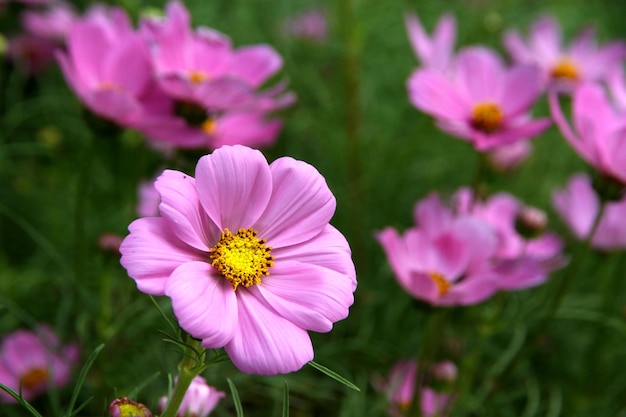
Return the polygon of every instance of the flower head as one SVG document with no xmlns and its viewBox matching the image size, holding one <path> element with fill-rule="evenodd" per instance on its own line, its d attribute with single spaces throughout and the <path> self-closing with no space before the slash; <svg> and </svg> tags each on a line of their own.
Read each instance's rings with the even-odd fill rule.
<svg viewBox="0 0 626 417">
<path fill-rule="evenodd" d="M 601 85 L 590 83 L 578 85 L 573 91 L 572 108 L 572 115 L 573 129 L 564 116 L 559 103 L 557 93 L 553 91 L 549 95 L 550 106 L 553 117 L 563 136 L 574 150 L 588 163 L 603 175 L 626 186 L 626 116 L 616 110 L 608 99 Z"/>
<path fill-rule="evenodd" d="M 571 176 L 566 188 L 555 190 L 553 197 L 553 206 L 578 239 L 586 239 L 591 231 L 595 219 L 600 209 L 600 200 L 593 188 L 590 178 L 582 173 Z M 617 250 L 626 248 L 626 200 L 626 194 L 619 202 L 605 202 L 606 206 L 591 241 L 592 247 L 602 250 Z"/>
<path fill-rule="evenodd" d="M 155 186 L 161 197 L 160 217 L 139 218 L 129 226 L 130 234 L 121 245 L 122 263 L 141 291 L 155 295 L 166 295 L 171 298 L 174 312 L 181 327 L 208 348 L 224 347 L 235 365 L 244 372 L 263 374 L 285 373 L 297 370 L 314 356 L 307 330 L 329 332 L 334 322 L 346 317 L 357 284 L 348 244 L 340 232 L 328 224 L 335 210 L 335 199 L 321 176 L 311 165 L 285 157 L 268 164 L 260 152 L 241 146 L 225 146 L 198 160 L 195 177 L 176 171 L 166 170 L 156 181 Z"/>
<path fill-rule="evenodd" d="M 71 369 L 78 359 L 78 349 L 76 345 L 61 345 L 57 337 L 49 326 L 41 325 L 35 331 L 19 330 L 4 336 L 0 344 L 0 381 L 16 392 L 21 388 L 23 397 L 29 401 L 43 393 L 51 387 L 61 388 L 69 381 Z M 13 398 L 3 391 L 0 391 L 0 400 L 4 402 L 14 402 Z"/>
<path fill-rule="evenodd" d="M 303 12 L 297 15 L 286 18 L 283 22 L 283 31 L 287 37 L 309 40 L 318 43 L 322 43 L 326 41 L 328 37 L 328 29 L 327 20 L 324 12 L 320 9 L 312 9 Z"/>
<path fill-rule="evenodd" d="M 152 412 L 143 404 L 131 400 L 127 397 L 120 397 L 111 402 L 108 408 L 108 412 L 110 417 L 153 417 Z"/>
<path fill-rule="evenodd" d="M 562 44 L 560 27 L 555 19 L 549 16 L 543 16 L 533 23 L 528 39 L 524 41 L 517 31 L 508 31 L 504 37 L 504 43 L 509 53 L 517 63 L 537 65 L 541 70 L 544 85 L 554 86 L 560 90 L 571 90 L 578 82 L 600 81 L 605 79 L 610 69 L 616 66 L 626 54 L 626 45 L 622 42 L 612 42 L 601 47 L 596 44 L 593 30 L 589 29 L 582 31 L 568 47 Z"/>
<path fill-rule="evenodd" d="M 463 49 L 458 55 L 450 72 L 427 68 L 416 70 L 409 79 L 407 85 L 411 102 L 415 107 L 435 117 L 440 128 L 447 132 L 472 143 L 477 150 L 484 151 L 525 139 L 531 138 L 543 132 L 550 124 L 550 119 L 531 120 L 529 114 L 530 108 L 541 93 L 540 75 L 537 69 L 529 66 L 518 66 L 506 68 L 500 58 L 491 50 L 480 47 Z"/>
<path fill-rule="evenodd" d="M 186 392 L 181 404 L 176 414 L 176 417 L 184 417 L 188 416 L 199 417 L 207 417 L 217 405 L 220 399 L 224 397 L 226 394 L 208 385 L 205 379 L 200 376 L 196 376 L 192 381 Z M 168 396 L 160 397 L 159 405 L 162 410 L 166 408 L 168 400 Z"/>
</svg>

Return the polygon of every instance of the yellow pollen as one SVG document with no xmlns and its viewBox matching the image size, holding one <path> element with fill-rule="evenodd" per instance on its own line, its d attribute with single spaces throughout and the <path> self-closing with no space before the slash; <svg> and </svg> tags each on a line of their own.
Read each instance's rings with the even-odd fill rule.
<svg viewBox="0 0 626 417">
<path fill-rule="evenodd" d="M 257 237 L 257 232 L 251 228 L 247 229 L 240 228 L 234 235 L 226 228 L 222 233 L 219 242 L 210 249 L 210 257 L 211 265 L 217 269 L 221 274 L 225 278 L 231 283 L 235 292 L 240 284 L 246 287 L 261 283 L 261 276 L 269 276 L 269 268 L 273 266 L 273 258 L 271 255 L 271 247 L 265 246 L 265 240 Z"/>
<path fill-rule="evenodd" d="M 188 75 L 191 82 L 195 84 L 198 84 L 205 81 L 209 78 L 207 74 L 203 72 L 199 71 L 190 71 Z"/>
<path fill-rule="evenodd" d="M 145 415 L 144 410 L 140 407 L 134 404 L 123 404 L 119 405 L 120 415 L 120 417 L 144 417 Z"/>
<path fill-rule="evenodd" d="M 435 283 L 437 285 L 440 297 L 446 294 L 450 289 L 452 285 L 451 284 L 442 274 L 435 272 L 431 272 L 427 274 Z"/>
<path fill-rule="evenodd" d="M 571 60 L 567 58 L 563 58 L 558 61 L 556 65 L 552 68 L 551 72 L 551 76 L 554 78 L 568 79 L 574 81 L 579 80 L 579 70 L 577 65 Z"/>
<path fill-rule="evenodd" d="M 500 128 L 502 122 L 503 116 L 502 112 L 498 105 L 492 102 L 483 102 L 474 106 L 471 123 L 474 128 L 485 133 L 492 133 Z"/>
<path fill-rule="evenodd" d="M 27 389 L 32 389 L 47 381 L 49 376 L 49 371 L 45 368 L 32 368 L 22 376 L 21 381 L 22 386 Z"/>
<path fill-rule="evenodd" d="M 207 118 L 204 122 L 202 122 L 200 126 L 201 130 L 210 135 L 214 133 L 216 129 L 217 125 L 217 123 L 215 119 L 211 118 Z"/>
</svg>

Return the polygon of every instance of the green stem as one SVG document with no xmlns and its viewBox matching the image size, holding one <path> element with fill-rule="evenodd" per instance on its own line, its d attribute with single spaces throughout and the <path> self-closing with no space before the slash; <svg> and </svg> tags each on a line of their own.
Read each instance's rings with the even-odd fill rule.
<svg viewBox="0 0 626 417">
<path fill-rule="evenodd" d="M 204 368 L 203 364 L 198 363 L 197 352 L 203 350 L 200 342 L 188 336 L 187 341 L 189 347 L 185 350 L 183 358 L 179 364 L 177 381 L 173 392 L 167 403 L 166 409 L 161 415 L 161 417 L 175 417 L 185 395 L 192 381 Z"/>
</svg>

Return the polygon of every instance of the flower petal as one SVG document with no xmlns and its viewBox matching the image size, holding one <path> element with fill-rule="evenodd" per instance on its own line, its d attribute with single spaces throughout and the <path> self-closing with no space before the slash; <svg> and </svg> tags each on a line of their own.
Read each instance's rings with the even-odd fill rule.
<svg viewBox="0 0 626 417">
<path fill-rule="evenodd" d="M 267 207 L 254 226 L 262 238 L 266 239 L 269 245 L 273 247 L 280 247 L 303 242 L 319 234 L 326 226 L 334 213 L 336 205 L 335 198 L 326 183 L 324 178 L 313 166 L 289 157 L 283 157 L 273 162 L 270 166 L 273 182 L 272 195 Z"/>
<path fill-rule="evenodd" d="M 470 105 L 467 99 L 460 93 L 458 88 L 453 85 L 451 81 L 438 71 L 420 69 L 414 72 L 407 81 L 407 87 L 411 103 L 417 108 L 437 118 L 459 120 L 467 120 L 470 115 Z"/>
<path fill-rule="evenodd" d="M 166 285 L 165 292 L 172 300 L 172 307 L 180 326 L 193 337 L 202 339 L 202 346 L 208 348 L 220 348 L 227 344 L 233 337 L 238 326 L 237 298 L 232 286 L 227 280 L 217 276 L 213 267 L 208 262 L 188 262 L 177 268 L 172 274 Z"/>
<path fill-rule="evenodd" d="M 211 154 L 200 158 L 196 168 L 196 186 L 201 203 L 208 215 L 221 230 L 228 228 L 233 232 L 241 228 L 249 228 L 256 222 L 265 209 L 272 193 L 272 182 L 270 170 L 267 162 L 261 152 L 241 146 L 225 146 L 218 149 Z"/>
<path fill-rule="evenodd" d="M 314 357 L 311 341 L 306 331 L 290 321 L 277 314 L 263 299 L 254 286 L 237 294 L 239 323 L 233 338 L 224 348 L 234 364 L 241 372 L 255 374 L 270 375 L 293 372 L 298 370 Z"/>
<path fill-rule="evenodd" d="M 154 295 L 165 295 L 165 284 L 173 271 L 182 264 L 187 262 L 204 259 L 203 254 L 181 242 L 171 230 L 167 221 L 162 218 L 155 217 L 153 218 L 144 218 L 136 220 L 129 225 L 130 234 L 123 241 L 119 249 L 122 255 L 120 262 L 126 269 L 129 276 L 135 280 L 140 291 Z"/>
<path fill-rule="evenodd" d="M 258 291 L 277 313 L 303 329 L 326 333 L 332 329 L 332 324 L 347 317 L 349 307 L 354 303 L 353 290 L 353 280 L 349 277 L 331 270 L 314 265 L 292 261 L 277 263 L 272 267 L 270 276 L 263 278 L 263 282 L 258 287 Z"/>
</svg>

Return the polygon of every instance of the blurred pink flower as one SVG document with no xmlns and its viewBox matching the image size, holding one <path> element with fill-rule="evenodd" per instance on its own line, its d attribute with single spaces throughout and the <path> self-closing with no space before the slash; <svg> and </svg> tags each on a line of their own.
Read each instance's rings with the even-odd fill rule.
<svg viewBox="0 0 626 417">
<path fill-rule="evenodd" d="M 43 10 L 27 10 L 22 13 L 21 18 L 22 25 L 25 31 L 35 36 L 55 42 L 62 45 L 71 25 L 77 17 L 76 13 L 70 5 L 64 2 L 58 2 L 50 3 L 49 7 Z"/>
<path fill-rule="evenodd" d="M 492 260 L 497 250 L 497 237 L 491 225 L 467 215 L 457 216 L 444 206 L 437 193 L 433 193 L 426 198 L 417 203 L 414 212 L 416 226 L 406 231 L 401 237 L 395 229 L 388 227 L 377 234 L 378 241 L 382 245 L 392 269 L 401 286 L 414 297 L 438 306 L 465 305 L 480 303 L 492 295 L 498 290 L 498 276 L 492 268 Z"/>
<path fill-rule="evenodd" d="M 414 360 L 403 360 L 396 363 L 391 369 L 387 378 L 382 380 L 374 381 L 374 387 L 377 391 L 385 393 L 387 399 L 391 406 L 387 413 L 394 417 L 400 417 L 411 407 L 417 386 L 418 376 L 418 363 Z M 452 399 L 451 395 L 447 393 L 440 393 L 427 386 L 420 388 L 420 406 L 421 412 L 424 417 L 443 417 L 447 415 L 447 409 Z M 443 379 L 450 382 L 456 380 L 456 366 L 448 360 L 435 365 L 435 367 L 445 366 L 453 372 L 454 376 L 452 379 Z M 436 379 L 440 379 L 435 372 L 433 375 Z"/>
<path fill-rule="evenodd" d="M 582 240 L 587 238 L 600 208 L 600 200 L 593 188 L 590 178 L 583 174 L 575 174 L 570 179 L 565 189 L 557 189 L 553 194 L 553 204 L 555 209 L 577 238 Z M 626 249 L 626 194 L 619 202 L 607 202 L 603 215 L 591 240 L 591 246 L 597 249 L 608 251 Z"/>
<path fill-rule="evenodd" d="M 104 233 L 99 236 L 98 241 L 98 246 L 102 251 L 107 252 L 111 252 L 120 255 L 119 250 L 123 237 L 117 234 L 113 233 Z"/>
<path fill-rule="evenodd" d="M 23 330 L 18 330 L 4 336 L 0 344 L 0 381 L 16 392 L 20 390 L 20 382 L 23 397 L 29 401 L 45 392 L 51 387 L 60 388 L 66 385 L 70 378 L 71 369 L 77 362 L 79 353 L 76 344 L 61 345 L 57 337 L 49 326 L 40 324 L 35 331 Z M 0 389 L 0 402 L 14 402 L 14 399 Z"/>
<path fill-rule="evenodd" d="M 622 59 L 626 56 L 626 44 L 620 41 L 612 42 L 600 47 L 595 43 L 595 32 L 591 29 L 583 30 L 569 46 L 563 46 L 561 36 L 561 29 L 555 19 L 550 16 L 543 16 L 533 23 L 528 40 L 524 41 L 517 31 L 512 30 L 505 33 L 504 40 L 505 47 L 514 60 L 519 63 L 535 65 L 541 69 L 544 84 L 555 86 L 560 90 L 570 91 L 576 83 L 584 81 L 599 81 L 604 80 L 610 69 L 620 64 Z"/>
<path fill-rule="evenodd" d="M 211 386 L 209 386 L 204 378 L 200 376 L 196 376 L 192 381 L 188 389 L 176 414 L 176 417 L 185 417 L 189 416 L 198 417 L 207 417 L 217 405 L 220 399 L 226 395 L 224 392 L 218 391 Z M 161 410 L 165 410 L 168 402 L 168 397 L 164 396 L 159 399 L 159 406 Z"/>
<path fill-rule="evenodd" d="M 7 55 L 20 69 L 29 74 L 34 74 L 40 72 L 54 62 L 54 54 L 59 45 L 50 40 L 26 33 L 9 38 L 7 48 Z"/>
<path fill-rule="evenodd" d="M 170 105 L 169 100 L 155 88 L 147 47 L 142 37 L 134 32 L 127 14 L 120 8 L 110 8 L 100 5 L 91 8 L 87 15 L 75 21 L 70 28 L 67 38 L 67 53 L 58 52 L 57 57 L 67 82 L 81 100 L 92 112 L 121 126 L 137 128 L 144 125 L 163 121 L 163 114 L 167 115 Z"/>
<path fill-rule="evenodd" d="M 453 15 L 445 14 L 440 18 L 431 38 L 425 31 L 418 17 L 415 13 L 407 13 L 405 16 L 405 24 L 411 45 L 420 63 L 423 67 L 445 72 L 449 70 L 454 59 L 453 52 L 456 40 L 456 21 Z"/>
<path fill-rule="evenodd" d="M 529 114 L 531 107 L 541 94 L 540 75 L 536 68 L 529 66 L 518 66 L 506 68 L 500 58 L 491 50 L 480 47 L 462 49 L 455 60 L 453 70 L 449 73 L 429 68 L 416 70 L 411 76 L 407 83 L 410 100 L 415 107 L 435 117 L 441 129 L 471 143 L 479 151 L 491 150 L 500 146 L 531 138 L 543 132 L 551 123 L 548 118 L 532 120 Z"/>
<path fill-rule="evenodd" d="M 456 208 L 458 213 L 464 213 L 486 222 L 493 227 L 497 235 L 497 249 L 494 254 L 493 263 L 493 269 L 500 275 L 497 288 L 508 291 L 522 289 L 542 284 L 546 281 L 550 272 L 564 266 L 563 247 L 562 241 L 556 233 L 545 231 L 547 221 L 544 213 L 535 208 L 527 207 L 515 197 L 507 193 L 500 193 L 493 195 L 484 201 L 478 200 L 469 188 L 465 188 L 458 191 L 455 197 L 457 204 Z M 521 231 L 528 231 L 531 237 L 522 235 Z"/>
<path fill-rule="evenodd" d="M 586 83 L 578 86 L 573 90 L 572 113 L 573 129 L 562 112 L 556 91 L 549 92 L 549 98 L 551 113 L 563 136 L 580 156 L 603 175 L 626 186 L 626 116 L 617 111 L 608 99 L 603 89 L 600 85 L 592 83 Z"/>
<path fill-rule="evenodd" d="M 487 154 L 490 163 L 498 170 L 504 172 L 513 171 L 528 158 L 532 151 L 532 144 L 528 141 L 517 141 L 512 143 L 500 146 L 490 150 Z"/>
<path fill-rule="evenodd" d="M 136 211 L 139 217 L 151 217 L 159 215 L 159 205 L 161 201 L 160 195 L 154 185 L 155 179 L 143 181 L 139 184 L 138 193 L 138 201 Z"/>
<path fill-rule="evenodd" d="M 313 349 L 307 331 L 330 332 L 333 322 L 346 318 L 356 285 L 356 278 L 348 244 L 343 235 L 328 223 L 335 210 L 335 199 L 321 175 L 310 165 L 287 157 L 278 159 L 269 165 L 260 152 L 241 146 L 225 146 L 200 159 L 197 165 L 195 178 L 178 171 L 167 170 L 157 179 L 155 186 L 161 197 L 160 216 L 137 219 L 129 227 L 130 233 L 121 245 L 122 263 L 141 291 L 154 295 L 168 295 L 172 300 L 173 309 L 181 327 L 208 348 L 224 347 L 235 365 L 243 372 L 261 374 L 287 373 L 297 370 L 313 358 Z"/>
<path fill-rule="evenodd" d="M 328 30 L 326 17 L 322 9 L 312 9 L 294 16 L 286 18 L 283 22 L 283 31 L 286 36 L 294 38 L 309 40 L 319 43 L 323 43 L 327 41 L 328 35 Z"/>
</svg>

